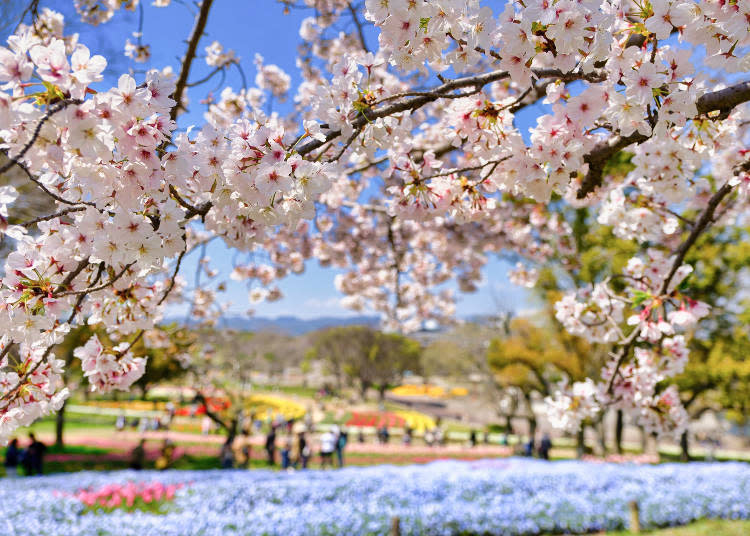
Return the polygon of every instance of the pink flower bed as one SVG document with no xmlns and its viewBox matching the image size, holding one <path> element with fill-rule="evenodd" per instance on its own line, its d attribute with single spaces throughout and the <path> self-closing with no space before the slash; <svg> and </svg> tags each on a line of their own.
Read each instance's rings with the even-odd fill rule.
<svg viewBox="0 0 750 536">
<path fill-rule="evenodd" d="M 597 463 L 625 463 L 648 464 L 656 464 L 660 461 L 658 456 L 650 454 L 610 454 L 603 458 L 595 456 L 587 455 L 582 457 L 582 460 Z"/>
<path fill-rule="evenodd" d="M 148 507 L 153 507 L 159 504 L 173 499 L 177 490 L 181 488 L 184 484 L 171 484 L 165 485 L 159 482 L 141 483 L 129 482 L 125 484 L 110 484 L 97 489 L 82 489 L 72 495 L 91 509 L 102 508 L 109 510 L 122 507 L 131 509 L 143 506 Z"/>
</svg>

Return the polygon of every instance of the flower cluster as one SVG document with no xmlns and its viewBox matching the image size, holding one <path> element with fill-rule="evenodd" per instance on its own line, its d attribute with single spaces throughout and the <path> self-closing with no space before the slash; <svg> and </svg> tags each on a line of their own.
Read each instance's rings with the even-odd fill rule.
<svg viewBox="0 0 750 536">
<path fill-rule="evenodd" d="M 180 483 L 166 485 L 159 482 L 137 483 L 132 480 L 123 485 L 116 483 L 107 485 L 94 489 L 79 489 L 73 496 L 92 510 L 110 510 L 120 508 L 131 510 L 137 508 L 142 509 L 157 506 L 165 502 L 174 500 L 176 492 L 184 485 Z"/>
<path fill-rule="evenodd" d="M 106 392 L 113 389 L 128 390 L 134 381 L 143 375 L 146 360 L 142 358 L 134 358 L 129 352 L 128 343 L 121 343 L 110 351 L 104 348 L 96 335 L 89 339 L 83 347 L 76 348 L 74 355 L 81 360 L 81 367 L 91 386 L 91 390 L 95 392 Z"/>
<path fill-rule="evenodd" d="M 0 493 L 6 518 L 20 536 L 60 534 L 82 535 L 116 533 L 124 535 L 149 534 L 180 535 L 188 533 L 223 534 L 307 535 L 342 534 L 380 535 L 389 532 L 393 517 L 399 517 L 402 534 L 503 534 L 514 535 L 597 532 L 626 529 L 629 521 L 628 501 L 639 501 L 641 526 L 645 528 L 685 524 L 700 518 L 750 519 L 750 510 L 745 499 L 750 473 L 746 463 L 645 465 L 575 462 L 553 462 L 513 458 L 468 462 L 441 461 L 419 466 L 383 466 L 289 473 L 262 471 L 200 471 L 79 473 L 75 480 L 66 475 L 0 482 Z M 189 480 L 190 486 L 177 489 L 168 509 L 130 513 L 123 507 L 94 512 L 73 495 L 83 487 L 93 490 L 113 490 L 109 497 L 131 490 L 162 489 L 164 494 Z"/>
<path fill-rule="evenodd" d="M 124 350 L 161 319 L 167 300 L 186 299 L 194 318 L 213 323 L 223 308 L 216 301 L 221 288 L 207 262 L 199 267 L 212 283 L 189 288 L 178 274 L 183 257 L 216 236 L 231 248 L 263 255 L 238 267 L 233 276 L 248 281 L 251 302 L 280 298 L 275 279 L 302 271 L 308 258 L 343 270 L 336 282 L 348 306 L 378 310 L 389 328 L 417 329 L 426 318 L 447 321 L 456 308 L 448 282 L 465 292 L 477 290 L 489 254 L 510 253 L 522 262 L 510 279 L 531 287 L 545 262 L 575 273 L 580 225 L 599 224 L 640 250 L 623 274 L 599 278 L 559 301 L 556 318 L 573 334 L 616 347 L 600 383 L 584 383 L 558 398 L 557 413 L 578 404 L 584 419 L 596 404 L 614 403 L 630 407 L 650 423 L 678 423 L 683 420 L 673 392 L 660 385 L 684 366 L 682 338 L 710 309 L 690 298 L 684 254 L 709 225 L 734 226 L 747 207 L 750 184 L 747 146 L 750 90 L 732 74 L 750 72 L 748 2 L 658 0 L 637 4 L 608 0 L 510 1 L 497 13 L 481 0 L 366 0 L 363 14 L 343 0 L 304 1 L 315 13 L 303 21 L 297 64 L 302 81 L 295 89 L 290 74 L 256 56 L 254 86 L 249 88 L 237 56 L 217 42 L 200 47 L 211 2 L 201 3 L 182 66 L 119 76 L 116 87 L 102 87 L 106 62 L 65 32 L 62 15 L 34 6 L 0 53 L 0 146 L 13 168 L 55 208 L 36 219 L 15 216 L 25 196 L 11 184 L 0 185 L 0 236 L 13 244 L 0 281 L 0 367 L 8 377 L 0 401 L 4 431 L 28 420 L 23 408 L 36 415 L 58 405 L 64 390 L 51 349 L 76 322 L 104 325 L 115 349 L 99 351 L 96 340 L 80 350 L 97 390 L 129 384 L 143 367 Z M 110 20 L 120 8 L 147 10 L 139 1 L 76 0 L 81 19 L 95 25 Z M 199 85 L 232 65 L 243 80 L 241 90 L 226 86 L 196 98 Z M 205 124 L 176 131 L 180 111 L 205 103 Z M 126 50 L 134 60 L 151 61 L 140 26 Z M 189 75 L 199 49 L 212 72 L 196 82 Z M 539 113 L 530 128 L 521 127 L 524 111 Z M 294 97 L 287 114 L 274 109 L 274 104 Z M 378 32 L 378 47 L 372 47 L 368 23 Z M 590 211 L 592 222 L 564 211 Z"/>
</svg>

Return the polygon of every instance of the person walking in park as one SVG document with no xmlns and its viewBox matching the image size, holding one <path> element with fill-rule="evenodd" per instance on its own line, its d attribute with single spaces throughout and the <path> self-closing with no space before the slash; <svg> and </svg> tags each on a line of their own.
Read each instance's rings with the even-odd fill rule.
<svg viewBox="0 0 750 536">
<path fill-rule="evenodd" d="M 321 466 L 321 470 L 327 466 L 332 467 L 332 457 L 336 447 L 336 436 L 330 431 L 326 431 L 321 436 L 320 440 Z"/>
<path fill-rule="evenodd" d="M 131 459 L 130 468 L 135 470 L 139 470 L 143 469 L 145 461 L 145 439 L 141 439 L 138 444 L 133 450 L 131 454 Z"/>
<path fill-rule="evenodd" d="M 23 460 L 24 469 L 27 475 L 39 475 L 43 474 L 43 459 L 47 448 L 45 444 L 36 439 L 35 435 L 32 432 L 29 436 L 30 443 L 26 450 Z"/>
<path fill-rule="evenodd" d="M 18 477 L 18 466 L 22 455 L 22 451 L 18 446 L 18 438 L 13 438 L 10 442 L 6 450 L 4 465 L 7 477 L 12 478 Z"/>
<path fill-rule="evenodd" d="M 344 450 L 348 441 L 348 432 L 342 428 L 337 435 L 335 447 L 338 465 L 339 468 L 343 468 L 344 464 Z"/>
<path fill-rule="evenodd" d="M 116 420 L 115 427 L 117 432 L 121 432 L 124 431 L 126 424 L 126 417 L 124 413 L 125 412 L 120 412 Z"/>
<path fill-rule="evenodd" d="M 276 445 L 275 447 L 276 437 L 276 430 L 275 426 L 271 423 L 268 433 L 266 437 L 265 447 L 267 455 L 268 464 L 272 466 L 275 465 L 275 453 Z"/>
<path fill-rule="evenodd" d="M 220 454 L 220 461 L 222 469 L 232 469 L 234 466 L 234 453 L 230 442 L 226 441 L 223 445 Z"/>
<path fill-rule="evenodd" d="M 403 443 L 405 446 L 409 446 L 412 442 L 413 435 L 413 431 L 411 427 L 407 425 L 405 428 L 403 438 Z"/>
<path fill-rule="evenodd" d="M 170 439 L 165 439 L 161 450 L 160 454 L 155 463 L 155 468 L 161 470 L 167 469 L 172 462 L 173 452 L 174 454 L 175 447 L 174 443 Z"/>
<path fill-rule="evenodd" d="M 549 460 L 549 452 L 552 446 L 551 441 L 549 434 L 545 433 L 542 438 L 538 449 L 538 453 L 540 458 L 547 460 Z"/>
<path fill-rule="evenodd" d="M 283 470 L 288 470 L 291 466 L 291 452 L 292 446 L 291 437 L 287 436 L 284 440 L 281 450 L 281 465 Z"/>
<path fill-rule="evenodd" d="M 245 469 L 249 469 L 251 465 L 252 453 L 252 446 L 248 437 L 245 441 L 242 447 L 242 452 L 244 463 Z"/>
<path fill-rule="evenodd" d="M 299 464 L 302 469 L 307 469 L 307 467 L 311 452 L 304 432 L 300 432 L 298 435 L 297 448 L 297 457 L 295 463 L 296 468 Z"/>
</svg>

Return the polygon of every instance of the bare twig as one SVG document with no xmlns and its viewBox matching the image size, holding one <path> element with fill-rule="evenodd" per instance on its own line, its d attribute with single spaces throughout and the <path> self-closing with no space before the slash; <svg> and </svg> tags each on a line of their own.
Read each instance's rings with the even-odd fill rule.
<svg viewBox="0 0 750 536">
<path fill-rule="evenodd" d="M 352 19 L 356 27 L 361 47 L 365 52 L 369 52 L 366 42 L 362 23 L 359 19 L 356 11 L 354 7 L 352 1 L 347 4 L 348 9 L 351 13 Z"/>
<path fill-rule="evenodd" d="M 200 9 L 190 36 L 188 42 L 188 47 L 182 61 L 181 69 L 176 84 L 175 90 L 172 96 L 177 103 L 170 111 L 170 118 L 175 121 L 179 112 L 183 108 L 182 103 L 183 94 L 187 86 L 189 76 L 192 64 L 195 58 L 198 44 L 205 30 L 209 12 L 211 8 L 213 0 L 203 0 L 200 5 Z"/>
<path fill-rule="evenodd" d="M 86 207 L 71 207 L 60 211 L 56 213 L 45 216 L 39 217 L 33 220 L 28 221 L 20 224 L 21 226 L 26 227 L 30 227 L 34 225 L 43 221 L 47 221 L 55 218 L 63 216 L 70 213 L 82 211 L 86 209 Z"/>
</svg>

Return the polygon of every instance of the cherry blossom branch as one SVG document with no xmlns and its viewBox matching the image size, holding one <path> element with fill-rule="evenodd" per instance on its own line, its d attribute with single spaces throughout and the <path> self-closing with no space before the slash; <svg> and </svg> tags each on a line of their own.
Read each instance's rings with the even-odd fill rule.
<svg viewBox="0 0 750 536">
<path fill-rule="evenodd" d="M 613 156 L 626 147 L 632 144 L 641 144 L 652 136 L 636 132 L 628 136 L 614 136 L 604 141 L 597 143 L 591 151 L 584 157 L 584 161 L 589 164 L 589 169 L 577 193 L 579 200 L 584 198 L 602 184 L 604 167 Z M 740 104 L 750 101 L 750 80 L 719 90 L 704 94 L 696 100 L 696 107 L 700 115 L 707 114 L 714 111 L 719 111 L 723 114 L 728 114 L 732 109 Z"/>
<path fill-rule="evenodd" d="M 127 264 L 121 269 L 122 270 L 113 276 L 105 283 L 101 285 L 93 287 L 88 287 L 79 291 L 67 291 L 55 294 L 55 297 L 62 297 L 70 295 L 75 295 L 88 294 L 102 290 L 103 290 L 111 286 L 125 274 L 137 261 L 132 262 Z"/>
<path fill-rule="evenodd" d="M 68 324 L 71 324 L 87 295 L 88 294 L 82 293 L 77 299 L 71 311 L 71 313 L 67 321 Z M 104 261 L 101 261 L 98 266 L 97 272 L 94 279 L 90 284 L 90 286 L 95 286 L 99 281 L 104 273 L 105 265 Z"/>
<path fill-rule="evenodd" d="M 698 238 L 710 225 L 714 220 L 714 214 L 721 201 L 734 189 L 729 183 L 725 183 L 710 199 L 687 239 L 681 244 L 677 250 L 669 272 L 661 284 L 660 295 L 666 294 L 674 275 L 682 264 L 689 249 L 694 245 Z M 611 393 L 616 375 L 636 341 L 640 331 L 636 326 L 625 340 L 620 343 L 621 348 L 617 355 L 617 361 L 608 385 L 607 392 Z M 739 165 L 738 170 L 743 168 Z"/>
<path fill-rule="evenodd" d="M 0 175 L 4 174 L 14 165 L 19 163 L 20 161 L 37 140 L 45 123 L 55 114 L 72 104 L 81 104 L 83 101 L 79 99 L 65 99 L 54 104 L 49 107 L 44 115 L 39 120 L 32 134 L 32 136 L 22 148 L 18 154 L 12 157 L 8 154 L 9 161 L 0 166 Z"/>
<path fill-rule="evenodd" d="M 30 227 L 38 223 L 60 217 L 70 213 L 82 211 L 86 209 L 86 207 L 79 206 L 77 207 L 71 207 L 60 211 L 56 213 L 36 218 L 36 219 L 21 223 L 18 225 L 25 227 Z"/>
<path fill-rule="evenodd" d="M 180 253 L 177 259 L 176 266 L 170 281 L 169 285 L 160 299 L 157 303 L 157 305 L 161 305 L 166 299 L 171 292 L 175 285 L 176 281 L 176 277 L 180 270 L 182 261 L 187 252 L 187 246 Z"/>
<path fill-rule="evenodd" d="M 47 188 L 39 179 L 34 176 L 23 162 L 17 161 L 13 163 L 20 168 L 26 174 L 28 179 L 34 183 L 46 194 L 55 200 L 61 203 L 73 206 L 84 205 L 90 206 L 97 208 L 95 203 L 87 201 L 78 201 L 76 202 L 68 200 L 56 194 Z"/>
<path fill-rule="evenodd" d="M 352 121 L 351 126 L 356 129 L 362 127 L 376 119 L 386 117 L 406 111 L 414 111 L 429 103 L 453 94 L 455 90 L 470 87 L 477 89 L 493 82 L 509 78 L 510 74 L 503 70 L 498 70 L 487 73 L 450 80 L 428 91 L 420 92 L 417 96 L 376 109 L 370 108 L 363 110 L 357 118 Z M 599 76 L 599 72 L 589 73 L 584 73 L 577 71 L 565 73 L 558 69 L 537 69 L 533 71 L 537 78 L 555 78 L 567 81 L 590 79 L 595 75 Z M 342 132 L 340 129 L 327 132 L 325 140 L 313 140 L 300 147 L 297 151 L 302 156 L 306 155 L 318 148 L 340 136 Z M 407 97 L 409 92 L 405 94 L 398 94 L 399 98 Z"/>
<path fill-rule="evenodd" d="M 192 205 L 181 196 L 173 185 L 169 184 L 169 189 L 170 193 L 177 203 L 186 209 L 185 219 L 188 220 L 197 215 L 201 215 L 201 218 L 205 218 L 205 216 L 212 207 L 212 203 L 208 201 L 196 207 Z"/>
<path fill-rule="evenodd" d="M 710 199 L 706 207 L 692 229 L 688 237 L 679 247 L 675 253 L 675 257 L 670 270 L 661 287 L 660 294 L 666 294 L 670 283 L 675 274 L 681 265 L 688 251 L 695 243 L 698 238 L 709 226 L 714 221 L 713 217 L 716 209 L 723 199 L 731 192 L 733 188 L 729 183 L 725 183 Z"/>
</svg>

